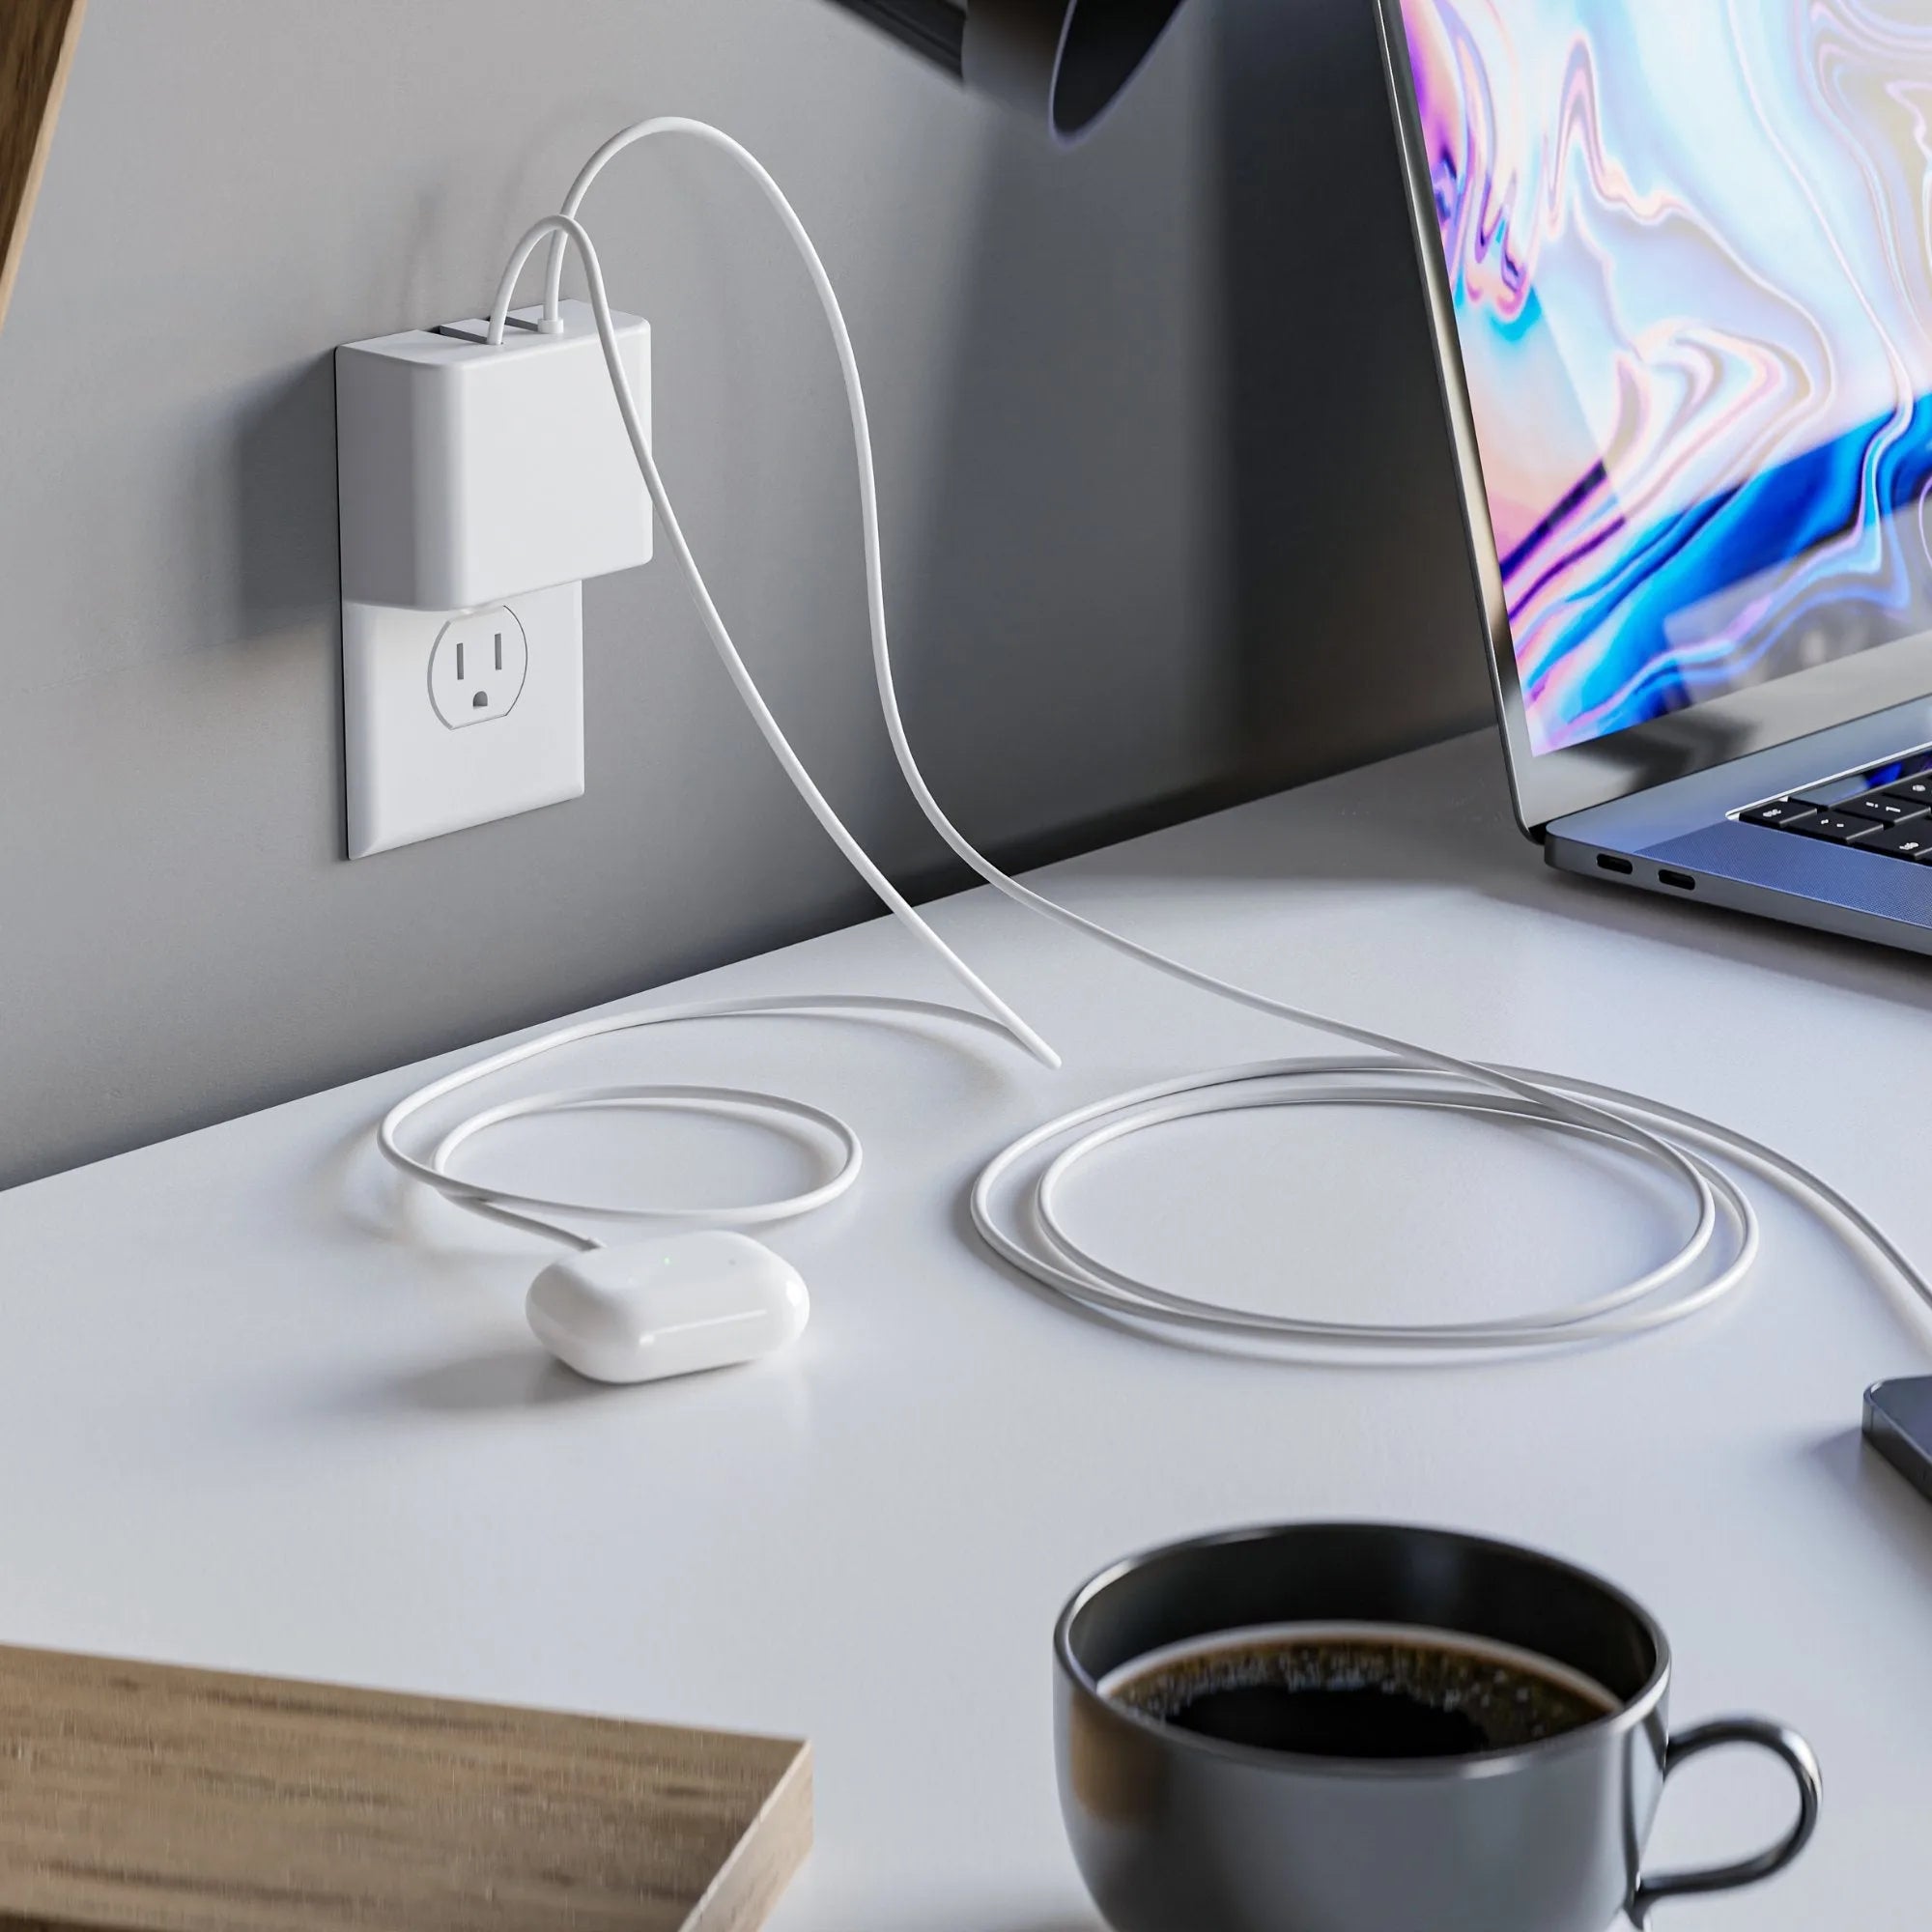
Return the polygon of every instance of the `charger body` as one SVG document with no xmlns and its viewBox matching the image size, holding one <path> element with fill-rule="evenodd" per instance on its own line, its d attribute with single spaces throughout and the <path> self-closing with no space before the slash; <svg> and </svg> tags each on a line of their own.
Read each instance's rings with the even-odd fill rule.
<svg viewBox="0 0 1932 1932">
<path fill-rule="evenodd" d="M 344 346 L 335 353 L 343 598 L 352 603 L 436 611 L 470 611 L 525 593 L 587 580 L 651 560 L 654 526 L 649 500 L 616 406 L 589 305 L 566 300 L 560 334 L 535 332 L 535 310 L 519 312 L 501 346 L 490 346 L 483 321 L 395 334 Z M 616 341 L 648 435 L 651 421 L 651 331 L 642 318 L 617 315 Z"/>
</svg>

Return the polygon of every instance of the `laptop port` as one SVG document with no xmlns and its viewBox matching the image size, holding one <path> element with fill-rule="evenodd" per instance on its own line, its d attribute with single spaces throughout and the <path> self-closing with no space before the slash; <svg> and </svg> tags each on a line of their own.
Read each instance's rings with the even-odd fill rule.
<svg viewBox="0 0 1932 1932">
<path fill-rule="evenodd" d="M 1597 857 L 1597 864 L 1600 868 L 1611 872 L 1627 875 L 1634 873 L 1634 862 L 1619 856 L 1601 852 Z"/>
<path fill-rule="evenodd" d="M 1687 892 L 1695 890 L 1695 881 L 1693 877 L 1684 872 L 1661 868 L 1658 875 L 1661 884 Z"/>
</svg>

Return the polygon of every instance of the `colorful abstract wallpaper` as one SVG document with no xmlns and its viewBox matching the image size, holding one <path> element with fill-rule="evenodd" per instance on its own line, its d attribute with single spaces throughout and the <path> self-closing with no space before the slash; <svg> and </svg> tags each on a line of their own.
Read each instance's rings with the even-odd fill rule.
<svg viewBox="0 0 1932 1932">
<path fill-rule="evenodd" d="M 1533 750 L 1554 752 L 1844 655 L 1932 628 L 1932 0 L 1403 0 L 1420 117 Z"/>
</svg>

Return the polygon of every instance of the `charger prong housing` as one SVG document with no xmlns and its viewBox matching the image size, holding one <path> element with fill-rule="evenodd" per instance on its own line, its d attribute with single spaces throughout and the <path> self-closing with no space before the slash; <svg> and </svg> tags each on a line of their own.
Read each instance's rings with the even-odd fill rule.
<svg viewBox="0 0 1932 1932">
<path fill-rule="evenodd" d="M 343 597 L 362 604 L 444 611 L 477 609 L 530 591 L 629 569 L 652 559 L 654 526 L 649 499 L 614 401 L 592 313 L 584 302 L 566 301 L 559 334 L 537 333 L 538 309 L 519 310 L 502 345 L 486 343 L 487 320 L 469 320 L 343 346 L 336 353 L 338 450 Z M 616 339 L 647 436 L 651 426 L 651 332 L 647 321 L 618 314 Z"/>
</svg>

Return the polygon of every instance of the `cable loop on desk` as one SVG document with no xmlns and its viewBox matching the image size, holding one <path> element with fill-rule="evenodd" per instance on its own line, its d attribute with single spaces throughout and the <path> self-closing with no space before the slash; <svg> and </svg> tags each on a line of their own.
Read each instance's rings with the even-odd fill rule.
<svg viewBox="0 0 1932 1932">
<path fill-rule="evenodd" d="M 810 1190 L 770 1202 L 717 1208 L 597 1204 L 528 1196 L 492 1187 L 488 1197 L 498 1206 L 583 1215 L 623 1214 L 664 1222 L 737 1228 L 766 1225 L 814 1211 L 843 1195 L 859 1179 L 863 1156 L 857 1134 L 835 1115 L 794 1100 L 755 1091 L 702 1086 L 644 1085 L 561 1091 L 506 1102 L 468 1118 L 444 1135 L 429 1158 L 429 1166 L 448 1175 L 454 1155 L 474 1137 L 515 1121 L 602 1110 L 652 1110 L 774 1123 L 790 1138 L 808 1141 L 817 1152 L 827 1141 L 837 1149 L 838 1162 L 828 1179 Z M 802 1125 L 813 1135 L 800 1135 Z"/>
<path fill-rule="evenodd" d="M 1339 1321 L 1239 1310 L 1168 1291 L 1104 1263 L 1067 1231 L 1059 1199 L 1072 1174 L 1103 1149 L 1179 1121 L 1249 1111 L 1314 1105 L 1402 1107 L 1510 1121 L 1608 1144 L 1657 1166 L 1643 1137 L 1622 1131 L 1649 1103 L 1589 1090 L 1602 1113 L 1594 1120 L 1558 1105 L 1537 1106 L 1520 1091 L 1531 1083 L 1564 1095 L 1571 1083 L 1521 1068 L 1483 1068 L 1510 1084 L 1499 1092 L 1462 1086 L 1433 1064 L 1379 1058 L 1320 1057 L 1261 1063 L 1163 1082 L 1094 1103 L 1036 1128 L 1008 1147 L 982 1171 L 970 1201 L 975 1229 L 991 1249 L 1048 1292 L 1117 1326 L 1228 1352 L 1328 1358 L 1340 1351 L 1491 1352 L 1558 1347 L 1638 1334 L 1684 1320 L 1712 1306 L 1741 1284 L 1758 1252 L 1758 1223 L 1747 1199 L 1722 1170 L 1694 1151 L 1686 1154 L 1708 1190 L 1695 1225 L 1670 1260 L 1636 1280 L 1588 1302 L 1514 1317 L 1434 1323 Z M 1018 1212 L 1002 1211 L 1006 1195 L 1013 1195 Z M 1029 1164 L 1043 1158 L 1047 1164 L 1022 1179 Z"/>
<path fill-rule="evenodd" d="M 391 1108 L 377 1130 L 378 1149 L 395 1168 L 466 1210 L 589 1252 L 605 1244 L 555 1217 L 614 1214 L 724 1229 L 762 1226 L 820 1209 L 849 1191 L 860 1178 L 864 1155 L 857 1133 L 837 1115 L 783 1095 L 747 1089 L 678 1085 L 627 1085 L 567 1090 L 513 1099 L 467 1116 L 445 1131 L 427 1157 L 412 1156 L 402 1144 L 405 1131 L 422 1112 L 490 1078 L 575 1044 L 660 1026 L 717 1019 L 883 1017 L 962 1025 L 1006 1039 L 1006 1030 L 990 1017 L 941 1004 L 882 996 L 832 995 L 717 1001 L 626 1011 L 566 1026 L 525 1041 L 425 1085 Z M 453 1158 L 472 1138 L 510 1122 L 570 1112 L 623 1107 L 653 1107 L 729 1118 L 778 1121 L 788 1134 L 802 1127 L 837 1151 L 837 1166 L 820 1186 L 781 1201 L 707 1208 L 585 1203 L 518 1192 L 460 1177 L 449 1170 Z"/>
</svg>

